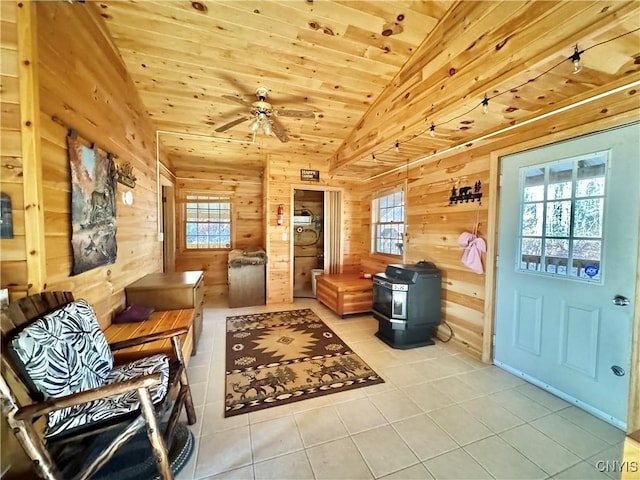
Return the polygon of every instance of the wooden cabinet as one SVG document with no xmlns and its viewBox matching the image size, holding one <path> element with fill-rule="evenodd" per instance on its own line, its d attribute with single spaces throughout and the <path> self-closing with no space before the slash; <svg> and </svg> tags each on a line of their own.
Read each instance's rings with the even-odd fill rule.
<svg viewBox="0 0 640 480">
<path fill-rule="evenodd" d="M 192 354 L 196 353 L 198 340 L 202 331 L 204 282 L 202 271 L 188 271 L 184 272 L 160 273 L 149 274 L 125 287 L 127 305 L 138 304 L 148 306 L 158 310 L 194 309 L 193 330 L 193 345 Z"/>
<path fill-rule="evenodd" d="M 259 305 L 263 305 L 266 303 L 265 288 L 265 265 L 246 265 L 239 267 L 229 267 L 228 272 L 228 277 L 229 291 L 228 300 L 230 308 Z"/>
<path fill-rule="evenodd" d="M 256 247 L 252 247 L 242 250 L 237 249 L 229 252 L 228 261 L 228 296 L 229 306 L 231 308 L 258 305 L 264 305 L 266 302 L 265 282 L 266 278 L 265 272 L 266 254 L 262 248 Z"/>
</svg>

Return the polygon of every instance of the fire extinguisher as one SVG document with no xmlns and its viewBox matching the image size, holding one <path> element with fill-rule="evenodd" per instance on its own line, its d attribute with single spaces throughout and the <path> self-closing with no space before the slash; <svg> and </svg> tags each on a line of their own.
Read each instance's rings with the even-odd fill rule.
<svg viewBox="0 0 640 480">
<path fill-rule="evenodd" d="M 284 208 L 282 204 L 279 204 L 277 210 L 277 225 L 283 225 L 284 223 Z"/>
</svg>

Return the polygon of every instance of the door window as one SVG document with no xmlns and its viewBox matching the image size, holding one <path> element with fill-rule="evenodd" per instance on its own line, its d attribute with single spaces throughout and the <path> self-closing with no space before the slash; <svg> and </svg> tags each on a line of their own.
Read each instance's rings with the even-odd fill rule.
<svg viewBox="0 0 640 480">
<path fill-rule="evenodd" d="M 600 283 L 603 277 L 602 266 L 603 218 L 608 152 L 597 152 L 590 154 L 524 168 L 520 171 L 521 185 L 520 228 L 517 269 L 522 272 L 577 279 Z"/>
</svg>

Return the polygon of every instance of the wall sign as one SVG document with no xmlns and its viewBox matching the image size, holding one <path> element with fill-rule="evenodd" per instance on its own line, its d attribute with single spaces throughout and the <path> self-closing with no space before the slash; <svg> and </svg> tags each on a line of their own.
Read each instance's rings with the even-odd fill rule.
<svg viewBox="0 0 640 480">
<path fill-rule="evenodd" d="M 320 178 L 320 173 L 318 170 L 302 169 L 300 171 L 300 179 L 302 180 L 319 182 Z"/>
</svg>

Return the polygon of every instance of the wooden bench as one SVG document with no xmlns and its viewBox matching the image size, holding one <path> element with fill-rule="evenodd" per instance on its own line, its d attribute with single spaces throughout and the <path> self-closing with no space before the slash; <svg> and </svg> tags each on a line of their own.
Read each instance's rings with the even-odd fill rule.
<svg viewBox="0 0 640 480">
<path fill-rule="evenodd" d="M 370 312 L 372 305 L 372 279 L 360 278 L 359 274 L 348 274 L 327 274 L 321 275 L 316 278 L 316 298 L 330 309 L 343 318 L 347 315 L 352 314 Z"/>
<path fill-rule="evenodd" d="M 149 319 L 139 322 L 112 324 L 103 331 L 108 343 L 112 343 L 138 337 L 144 335 L 163 332 L 173 329 L 183 327 L 189 328 L 189 333 L 180 337 L 185 365 L 187 366 L 193 349 L 193 324 L 195 309 L 182 309 L 178 310 L 167 310 L 155 311 Z M 117 364 L 126 363 L 134 359 L 159 353 L 172 354 L 172 347 L 170 339 L 164 339 L 114 352 L 114 358 Z"/>
</svg>

